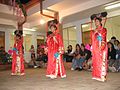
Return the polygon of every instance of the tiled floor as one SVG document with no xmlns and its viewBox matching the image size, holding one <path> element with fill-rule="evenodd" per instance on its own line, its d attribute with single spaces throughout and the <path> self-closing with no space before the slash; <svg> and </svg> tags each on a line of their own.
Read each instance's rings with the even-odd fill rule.
<svg viewBox="0 0 120 90">
<path fill-rule="evenodd" d="M 37 68 L 39 69 L 26 69 L 26 75 L 24 76 L 11 76 L 10 74 L 10 70 L 4 71 L 0 71 L 0 90 L 120 90 L 120 73 L 109 73 L 108 75 L 107 82 L 101 82 L 94 80 L 91 79 L 91 72 L 83 71 L 71 71 L 68 67 L 67 70 L 67 78 L 63 79 L 60 78 L 52 80 L 46 77 L 45 76 L 45 70 L 47 69 L 41 69 Z"/>
</svg>

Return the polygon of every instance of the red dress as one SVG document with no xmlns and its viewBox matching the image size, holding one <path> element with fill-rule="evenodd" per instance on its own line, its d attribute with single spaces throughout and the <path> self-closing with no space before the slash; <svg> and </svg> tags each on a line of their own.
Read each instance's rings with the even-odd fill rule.
<svg viewBox="0 0 120 90">
<path fill-rule="evenodd" d="M 47 71 L 47 75 L 45 76 L 52 78 L 57 78 L 57 76 L 60 76 L 62 78 L 66 77 L 65 69 L 63 64 L 62 53 L 64 52 L 63 49 L 63 43 L 61 35 L 59 33 L 55 33 L 55 35 L 53 36 L 49 35 L 47 38 L 48 53 L 48 62 Z M 55 53 L 56 53 L 59 52 L 59 55 L 56 59 L 55 57 Z"/>
<path fill-rule="evenodd" d="M 93 32 L 92 37 L 92 60 L 93 64 L 92 62 L 93 67 L 92 72 L 92 79 L 95 79 L 101 81 L 105 81 L 106 80 L 107 70 L 107 45 L 106 38 L 107 30 L 104 28 L 101 27 L 99 28 Z"/>
<path fill-rule="evenodd" d="M 23 50 L 22 46 L 23 44 L 23 37 L 17 41 L 16 40 L 14 46 L 13 50 L 13 54 L 12 58 L 13 56 L 12 63 L 12 74 L 10 75 L 24 75 L 24 63 Z"/>
</svg>

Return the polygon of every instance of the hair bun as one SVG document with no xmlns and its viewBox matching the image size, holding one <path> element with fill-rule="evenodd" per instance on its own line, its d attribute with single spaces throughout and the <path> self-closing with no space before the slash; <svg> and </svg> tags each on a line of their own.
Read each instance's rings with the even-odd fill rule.
<svg viewBox="0 0 120 90">
<path fill-rule="evenodd" d="M 91 15 L 90 19 L 91 17 L 91 20 L 93 20 L 96 18 L 100 18 L 105 17 L 107 16 L 107 12 L 102 12 L 100 13 Z"/>
<path fill-rule="evenodd" d="M 107 16 L 107 12 L 102 12 L 101 15 L 102 17 L 106 17 Z"/>
</svg>

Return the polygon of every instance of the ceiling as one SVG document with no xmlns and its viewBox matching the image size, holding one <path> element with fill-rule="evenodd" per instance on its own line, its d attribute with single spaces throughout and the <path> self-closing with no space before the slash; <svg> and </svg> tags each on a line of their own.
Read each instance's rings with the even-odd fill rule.
<svg viewBox="0 0 120 90">
<path fill-rule="evenodd" d="M 81 4 L 92 0 L 74 0 L 76 1 L 72 0 L 61 0 L 61 1 L 51 6 L 47 7 L 47 8 L 55 11 L 59 11 L 60 13 L 60 11 L 68 9 L 73 7 L 79 4 Z M 29 16 L 28 17 L 28 22 L 32 22 L 36 20 L 40 20 L 41 19 L 40 12 L 39 11 Z M 54 13 L 50 12 L 46 10 L 43 11 L 43 12 L 48 15 L 52 15 L 52 17 Z M 49 18 L 45 18 L 45 17 L 43 18 L 47 21 L 51 19 Z"/>
<path fill-rule="evenodd" d="M 63 24 L 66 24 L 67 23 L 76 21 L 90 17 L 92 14 L 95 14 L 106 11 L 107 13 L 108 11 L 108 13 L 113 11 L 120 10 L 120 7 L 114 9 L 106 10 L 105 9 L 105 5 L 102 5 L 98 6 L 91 8 L 85 10 L 81 12 L 75 13 L 71 15 L 64 17 L 63 22 L 64 20 Z"/>
<path fill-rule="evenodd" d="M 115 0 L 45 0 L 43 3 L 44 6 L 42 7 L 45 9 L 47 8 L 51 9 L 55 11 L 57 11 L 61 14 L 60 15 L 64 14 L 68 15 L 64 17 L 63 20 L 63 24 L 64 24 L 78 20 L 85 19 L 83 18 L 88 18 L 91 14 L 96 13 L 103 11 L 105 11 L 103 4 L 107 4 L 106 3 L 113 1 L 117 1 Z M 40 10 L 40 6 L 39 4 L 35 6 L 28 11 L 27 23 L 29 24 L 30 28 L 35 28 L 39 31 L 44 33 L 45 31 L 45 25 L 40 25 L 40 22 L 39 22 L 41 18 L 44 18 L 46 22 L 49 20 L 50 20 L 50 18 L 46 18 L 41 16 L 39 10 Z M 11 20 L 16 21 L 16 17 L 10 12 L 14 12 L 9 10 L 10 9 L 8 6 L 8 11 L 0 9 L 0 18 L 8 20 Z M 53 15 L 53 13 L 49 12 L 45 10 L 44 9 L 44 14 L 45 13 L 49 15 Z M 95 5 L 94 2 L 98 2 L 97 4 L 99 5 Z M 99 2 L 103 2 L 105 3 L 101 3 L 101 4 L 100 6 Z M 72 11 L 76 11 L 75 13 L 71 13 Z M 87 8 L 87 9 L 85 8 L 86 6 Z M 1 8 L 4 6 L 0 7 Z M 69 11 L 67 12 L 64 11 Z M 91 7 L 92 5 L 92 9 Z M 61 15 L 60 17 L 62 17 Z M 78 7 L 80 8 L 77 8 Z"/>
<path fill-rule="evenodd" d="M 64 0 L 56 4 L 49 7 L 49 8 L 53 10 L 60 11 L 64 9 L 64 10 L 67 9 L 71 8 L 75 6 L 86 2 L 90 1 L 92 0 Z"/>
</svg>

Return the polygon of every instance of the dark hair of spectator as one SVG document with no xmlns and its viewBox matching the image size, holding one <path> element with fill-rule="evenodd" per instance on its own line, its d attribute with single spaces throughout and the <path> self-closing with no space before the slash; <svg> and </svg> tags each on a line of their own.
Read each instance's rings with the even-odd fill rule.
<svg viewBox="0 0 120 90">
<path fill-rule="evenodd" d="M 109 45 L 110 43 L 112 47 L 111 48 L 113 51 L 115 49 L 113 44 L 110 42 L 108 42 Z"/>
<path fill-rule="evenodd" d="M 81 46 L 85 47 L 85 46 L 82 42 Z"/>
<path fill-rule="evenodd" d="M 77 52 L 77 48 L 78 46 L 80 50 L 80 45 L 78 44 L 76 44 L 76 50 Z"/>
<path fill-rule="evenodd" d="M 119 40 L 115 40 L 114 43 L 117 42 L 119 45 Z"/>
<path fill-rule="evenodd" d="M 114 36 L 112 37 L 110 38 L 112 39 L 116 39 L 116 37 Z"/>
<path fill-rule="evenodd" d="M 70 45 L 66 48 L 72 47 L 72 45 Z"/>
</svg>

